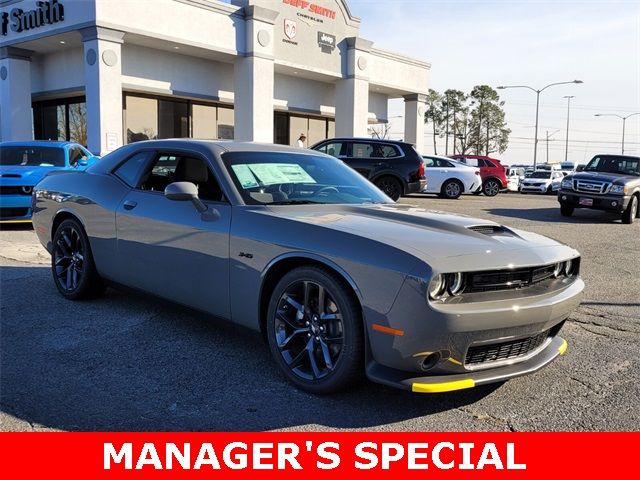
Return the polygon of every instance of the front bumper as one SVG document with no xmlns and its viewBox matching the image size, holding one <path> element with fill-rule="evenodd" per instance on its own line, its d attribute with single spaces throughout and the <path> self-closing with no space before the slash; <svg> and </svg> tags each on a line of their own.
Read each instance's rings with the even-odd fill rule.
<svg viewBox="0 0 640 480">
<path fill-rule="evenodd" d="M 571 190 L 560 190 L 558 193 L 558 200 L 561 204 L 570 206 L 574 208 L 586 208 L 618 213 L 623 213 L 628 207 L 631 200 L 631 196 L 612 195 L 597 195 L 575 192 Z M 590 199 L 594 202 L 591 206 L 585 205 L 580 203 L 581 199 Z"/>
<path fill-rule="evenodd" d="M 557 280 L 563 284 L 538 289 L 534 287 L 512 292 L 511 297 L 498 299 L 499 293 L 486 292 L 486 301 L 477 301 L 425 306 L 424 296 L 419 307 L 419 287 L 408 279 L 398 295 L 397 300 L 385 319 L 388 323 L 383 325 L 401 334 L 392 335 L 375 328 L 368 328 L 369 354 L 367 361 L 367 375 L 373 381 L 415 391 L 445 391 L 469 387 L 480 384 L 503 381 L 513 377 L 527 374 L 542 368 L 557 356 L 564 340 L 558 335 L 564 322 L 581 301 L 585 283 L 579 277 L 572 280 Z M 527 342 L 535 338 L 542 338 L 540 342 L 522 353 L 509 354 L 506 358 L 488 358 L 478 363 L 474 361 L 472 353 L 479 350 L 490 350 L 512 344 Z M 414 384 L 428 386 L 413 388 Z"/>
<path fill-rule="evenodd" d="M 530 193 L 546 193 L 549 186 L 545 185 L 535 186 L 525 185 L 523 184 L 521 187 L 521 192 Z"/>
<path fill-rule="evenodd" d="M 32 207 L 31 203 L 32 199 L 31 195 L 0 195 L 0 222 L 7 223 L 12 223 L 27 222 L 31 220 L 32 214 Z"/>
</svg>

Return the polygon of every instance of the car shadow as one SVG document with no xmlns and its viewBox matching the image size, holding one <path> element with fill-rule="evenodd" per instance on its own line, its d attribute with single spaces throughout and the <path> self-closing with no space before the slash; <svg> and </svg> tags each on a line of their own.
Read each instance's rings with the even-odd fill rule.
<svg viewBox="0 0 640 480">
<path fill-rule="evenodd" d="M 0 230 L 7 231 L 33 231 L 33 225 L 31 222 L 21 223 L 6 223 L 0 222 Z"/>
<path fill-rule="evenodd" d="M 483 210 L 492 215 L 535 221 L 550 222 L 559 223 L 583 223 L 598 224 L 621 223 L 620 216 L 612 213 L 585 209 L 576 209 L 572 217 L 563 217 L 560 213 L 559 207 L 554 208 L 534 208 L 530 209 L 514 208 L 488 208 Z"/>
<path fill-rule="evenodd" d="M 6 418 L 27 422 L 32 426 L 75 431 L 258 431 L 291 428 L 374 429 L 406 420 L 460 408 L 477 402 L 498 389 L 500 384 L 433 396 L 416 395 L 364 381 L 345 392 L 328 396 L 314 396 L 295 389 L 278 371 L 260 334 L 144 296 L 109 289 L 101 298 L 84 302 L 68 302 L 58 294 L 50 279 L 49 269 L 42 267 L 1 267 L 0 272 L 2 299 L 0 321 L 0 408 Z"/>
</svg>

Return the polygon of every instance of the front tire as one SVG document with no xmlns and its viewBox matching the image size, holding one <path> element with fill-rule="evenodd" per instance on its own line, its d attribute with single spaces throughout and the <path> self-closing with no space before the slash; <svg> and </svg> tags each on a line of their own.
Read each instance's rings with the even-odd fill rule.
<svg viewBox="0 0 640 480">
<path fill-rule="evenodd" d="M 54 282 L 61 295 L 70 300 L 79 300 L 96 296 L 104 292 L 105 286 L 98 274 L 96 269 L 87 235 L 79 221 L 72 219 L 66 219 L 57 228 L 53 238 L 52 273 Z"/>
<path fill-rule="evenodd" d="M 375 181 L 375 185 L 384 193 L 393 200 L 396 201 L 402 196 L 403 190 L 401 182 L 395 178 L 390 176 L 385 176 Z"/>
<path fill-rule="evenodd" d="M 441 192 L 441 196 L 447 199 L 453 199 L 451 200 L 458 199 L 462 195 L 464 187 L 458 180 L 449 180 L 443 184 Z"/>
<path fill-rule="evenodd" d="M 483 186 L 483 191 L 486 196 L 491 197 L 497 196 L 501 188 L 501 186 L 497 180 L 493 179 L 488 179 Z"/>
<path fill-rule="evenodd" d="M 573 207 L 569 205 L 561 204 L 561 215 L 564 217 L 570 217 L 573 215 L 574 211 L 574 207 Z"/>
<path fill-rule="evenodd" d="M 630 203 L 625 211 L 622 215 L 622 222 L 625 224 L 633 224 L 635 220 L 638 215 L 638 196 L 634 195 L 631 199 Z"/>
<path fill-rule="evenodd" d="M 364 370 L 364 339 L 361 312 L 357 301 L 346 283 L 339 277 L 328 270 L 317 267 L 299 267 L 286 274 L 275 287 L 269 304 L 267 322 L 267 334 L 269 346 L 274 359 L 289 381 L 302 390 L 316 394 L 328 394 L 344 389 L 360 379 Z"/>
</svg>

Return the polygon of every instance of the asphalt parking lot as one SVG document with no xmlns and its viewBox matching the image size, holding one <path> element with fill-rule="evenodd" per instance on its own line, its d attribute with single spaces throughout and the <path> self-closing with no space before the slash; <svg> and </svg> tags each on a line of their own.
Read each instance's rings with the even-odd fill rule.
<svg viewBox="0 0 640 480">
<path fill-rule="evenodd" d="M 604 213 L 580 210 L 572 219 L 561 218 L 555 197 L 509 194 L 494 198 L 466 196 L 457 201 L 444 201 L 432 196 L 413 196 L 402 201 L 430 208 L 473 215 L 547 235 L 577 248 L 583 254 L 582 271 L 587 287 L 584 303 L 564 327 L 563 336 L 569 341 L 569 353 L 538 373 L 499 385 L 433 396 L 416 395 L 364 382 L 346 393 L 320 398 L 296 390 L 281 377 L 259 335 L 142 296 L 110 290 L 102 298 L 91 302 L 71 303 L 59 296 L 50 278 L 47 256 L 29 227 L 11 227 L 0 230 L 0 430 L 215 431 L 293 430 L 306 431 L 352 429 L 392 431 L 525 430 L 638 430 L 640 419 L 640 224 L 629 226 Z"/>
</svg>

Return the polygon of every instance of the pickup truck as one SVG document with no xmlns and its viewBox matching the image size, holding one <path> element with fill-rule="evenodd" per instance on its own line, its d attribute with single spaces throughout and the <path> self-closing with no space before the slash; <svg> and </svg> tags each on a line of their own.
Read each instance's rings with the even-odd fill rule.
<svg viewBox="0 0 640 480">
<path fill-rule="evenodd" d="M 616 155 L 597 155 L 589 163 L 582 172 L 571 174 L 563 179 L 558 195 L 562 216 L 570 217 L 576 208 L 584 208 L 602 210 L 621 214 L 623 223 L 632 224 L 636 218 L 640 218 L 640 157 Z"/>
</svg>

